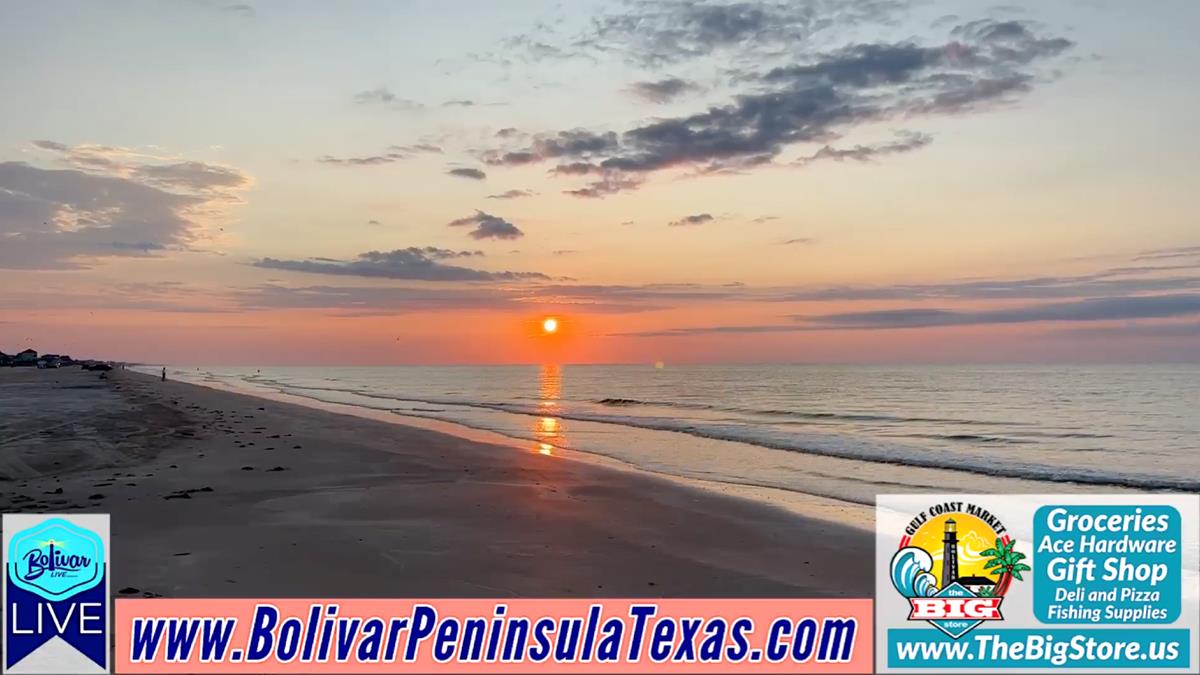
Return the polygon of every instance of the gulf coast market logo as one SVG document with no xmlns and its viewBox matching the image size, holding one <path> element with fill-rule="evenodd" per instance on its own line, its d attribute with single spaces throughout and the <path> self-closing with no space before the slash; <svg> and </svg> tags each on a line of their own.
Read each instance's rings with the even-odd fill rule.
<svg viewBox="0 0 1200 675">
<path fill-rule="evenodd" d="M 80 523 L 102 522 L 107 526 L 107 515 L 90 515 L 68 518 L 25 514 L 5 514 L 4 531 L 12 533 L 5 548 L 4 670 L 9 671 L 20 662 L 23 672 L 43 672 L 77 663 L 80 655 L 103 672 L 108 672 L 107 616 L 107 563 L 105 537 Z"/>
<path fill-rule="evenodd" d="M 1014 550 L 1015 541 L 997 516 L 973 504 L 962 502 L 943 502 L 931 506 L 914 517 L 908 525 L 890 564 L 890 578 L 897 591 L 909 601 L 911 609 L 907 620 L 927 622 L 953 639 L 961 638 L 985 622 L 1003 620 L 1001 606 L 1014 581 L 1023 581 L 1022 573 L 1032 569 L 1024 562 L 1025 554 Z"/>
</svg>

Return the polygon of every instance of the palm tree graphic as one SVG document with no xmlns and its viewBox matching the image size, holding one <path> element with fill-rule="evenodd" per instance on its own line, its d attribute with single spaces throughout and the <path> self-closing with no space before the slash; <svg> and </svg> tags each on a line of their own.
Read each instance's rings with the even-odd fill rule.
<svg viewBox="0 0 1200 675">
<path fill-rule="evenodd" d="M 999 597 L 1005 595 L 1011 584 L 1012 579 L 1023 581 L 1022 572 L 1032 570 L 1029 566 L 1021 562 L 1026 556 L 1022 553 L 1013 550 L 1015 540 L 1010 540 L 1006 545 L 1001 538 L 996 538 L 994 547 L 982 551 L 980 555 L 989 556 L 985 566 L 989 574 L 1000 574 L 996 587 L 983 589 L 979 595 L 987 597 Z"/>
</svg>

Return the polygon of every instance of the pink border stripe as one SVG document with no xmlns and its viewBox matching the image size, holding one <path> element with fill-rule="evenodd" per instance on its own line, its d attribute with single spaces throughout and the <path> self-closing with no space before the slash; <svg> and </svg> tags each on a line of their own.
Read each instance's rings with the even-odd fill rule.
<svg viewBox="0 0 1200 675">
<path fill-rule="evenodd" d="M 759 599 L 509 599 L 116 599 L 116 673 L 448 673 L 867 673 L 873 666 L 873 621 L 871 600 Z M 498 604 L 507 606 L 504 618 L 553 619 L 581 617 L 584 625 L 579 641 L 584 643 L 588 615 L 594 605 L 600 606 L 600 628 L 612 618 L 625 619 L 619 662 L 555 662 L 553 656 L 541 662 L 530 661 L 527 646 L 520 661 L 470 662 L 455 659 L 437 663 L 433 654 L 438 630 L 419 644 L 413 662 L 402 660 L 415 607 L 428 604 L 437 614 L 439 628 L 447 617 L 457 618 L 460 631 L 466 618 L 483 618 L 490 632 Z M 720 618 L 729 626 L 743 617 L 753 621 L 753 630 L 744 634 L 749 651 L 766 649 L 771 626 L 778 619 L 786 619 L 787 630 L 809 628 L 810 656 L 801 663 L 789 656 L 774 664 L 768 661 L 654 662 L 647 656 L 659 621 L 675 626 L 672 653 L 679 646 L 683 618 L 704 621 L 691 642 L 699 650 L 711 620 Z M 358 662 L 354 657 L 364 638 L 363 623 L 355 624 L 360 630 L 344 632 L 353 639 L 350 661 L 336 662 L 337 628 L 331 631 L 329 660 L 319 661 L 321 632 L 331 604 L 337 605 L 336 616 L 349 622 L 377 617 L 390 627 L 392 619 L 409 618 L 409 626 L 399 632 L 395 662 Z M 196 647 L 179 662 L 164 662 L 167 625 L 156 619 L 182 618 L 188 627 L 193 619 L 237 618 L 224 661 L 201 662 L 199 646 L 204 626 L 197 627 Z M 280 629 L 290 617 L 292 633 L 299 635 L 295 657 L 283 662 L 276 650 L 265 660 L 251 663 L 227 657 L 234 650 L 248 650 L 257 605 L 273 605 L 279 612 L 274 631 L 274 646 L 284 642 Z M 839 619 L 857 621 L 850 660 L 819 659 L 820 644 L 826 633 L 833 636 Z M 135 620 L 145 636 L 147 627 L 162 626 L 161 640 L 152 660 L 136 663 L 130 660 Z M 633 605 L 656 605 L 655 615 L 645 620 L 643 645 L 635 662 L 626 660 L 635 620 L 629 615 Z M 314 604 L 319 617 L 311 637 L 306 640 Z M 720 654 L 736 644 L 727 631 Z M 789 652 L 794 635 L 784 635 L 780 641 Z M 303 659 L 304 644 L 315 645 L 308 661 Z M 592 654 L 604 633 L 597 627 Z"/>
</svg>

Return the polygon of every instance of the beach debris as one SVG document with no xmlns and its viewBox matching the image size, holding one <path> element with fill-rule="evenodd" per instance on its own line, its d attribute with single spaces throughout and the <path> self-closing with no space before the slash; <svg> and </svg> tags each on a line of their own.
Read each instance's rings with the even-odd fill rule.
<svg viewBox="0 0 1200 675">
<path fill-rule="evenodd" d="M 240 468 L 243 471 L 251 471 L 255 470 L 253 466 L 244 466 Z"/>
<path fill-rule="evenodd" d="M 288 470 L 285 467 L 281 466 L 276 466 L 272 468 L 267 470 L 269 472 L 276 472 Z"/>
<path fill-rule="evenodd" d="M 214 492 L 213 488 L 209 486 L 205 486 L 200 488 L 194 488 L 179 490 L 164 496 L 163 499 L 167 500 L 172 499 L 192 499 L 191 495 L 195 493 L 206 492 Z"/>
<path fill-rule="evenodd" d="M 140 589 L 133 587 L 129 586 L 119 590 L 118 593 L 122 595 L 135 595 L 141 592 Z"/>
</svg>

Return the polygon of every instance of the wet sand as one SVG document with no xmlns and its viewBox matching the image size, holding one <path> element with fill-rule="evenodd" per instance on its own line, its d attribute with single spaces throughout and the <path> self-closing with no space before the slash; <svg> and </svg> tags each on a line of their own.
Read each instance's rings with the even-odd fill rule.
<svg viewBox="0 0 1200 675">
<path fill-rule="evenodd" d="M 650 476 L 504 446 L 475 442 L 435 431 L 349 416 L 115 370 L 107 378 L 77 369 L 45 370 L 0 368 L 0 510 L 7 512 L 96 512 L 112 514 L 114 590 L 128 596 L 215 597 L 866 597 L 872 594 L 872 535 L 830 519 L 808 518 L 740 498 L 715 494 Z"/>
</svg>

